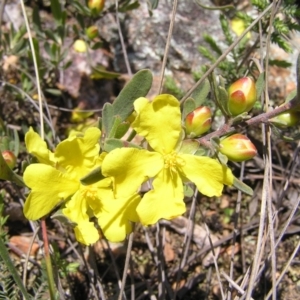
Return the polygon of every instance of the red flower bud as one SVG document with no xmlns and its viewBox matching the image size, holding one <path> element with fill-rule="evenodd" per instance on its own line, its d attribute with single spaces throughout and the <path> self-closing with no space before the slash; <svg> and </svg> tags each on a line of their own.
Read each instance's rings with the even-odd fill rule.
<svg viewBox="0 0 300 300">
<path fill-rule="evenodd" d="M 234 134 L 228 137 L 227 137 L 220 142 L 220 152 L 228 157 L 229 160 L 237 162 L 241 162 L 253 158 L 257 153 L 257 151 L 255 147 L 251 141 L 245 136 L 241 134 Z"/>
<path fill-rule="evenodd" d="M 211 126 L 211 116 L 212 116 L 210 108 L 206 106 L 200 106 L 192 112 L 187 115 L 185 121 L 185 126 L 187 135 L 191 138 L 199 136 L 203 134 L 209 130 Z"/>
<path fill-rule="evenodd" d="M 292 127 L 298 124 L 300 120 L 300 111 L 290 110 L 287 111 L 282 113 L 278 115 L 271 119 L 270 120 L 271 123 L 273 124 L 277 127 L 282 128 Z"/>
<path fill-rule="evenodd" d="M 3 157 L 10 169 L 13 169 L 16 165 L 16 158 L 15 154 L 11 151 L 7 150 L 3 151 L 2 150 L 2 155 Z"/>
<path fill-rule="evenodd" d="M 250 111 L 254 105 L 256 101 L 256 88 L 254 80 L 249 77 L 243 77 L 238 80 L 231 85 L 228 90 L 228 109 L 231 115 L 234 116 L 238 115 L 242 113 Z"/>
<path fill-rule="evenodd" d="M 94 25 L 89 27 L 85 30 L 87 37 L 91 40 L 92 40 L 98 36 L 98 30 L 97 26 Z"/>
<path fill-rule="evenodd" d="M 99 14 L 103 9 L 104 8 L 105 0 L 89 0 L 88 2 L 88 6 L 95 14 Z"/>
</svg>

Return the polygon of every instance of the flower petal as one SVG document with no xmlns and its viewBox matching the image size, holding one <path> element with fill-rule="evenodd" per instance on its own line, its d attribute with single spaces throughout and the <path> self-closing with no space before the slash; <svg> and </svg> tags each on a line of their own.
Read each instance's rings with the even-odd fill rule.
<svg viewBox="0 0 300 300">
<path fill-rule="evenodd" d="M 181 128 L 181 121 L 180 104 L 178 100 L 172 95 L 163 94 L 158 96 L 150 103 L 146 98 L 139 98 L 134 102 L 134 106 L 137 113 L 137 116 L 135 120 L 132 124 L 137 133 L 145 137 L 154 150 L 162 154 L 167 154 L 174 150 L 180 136 Z"/>
<path fill-rule="evenodd" d="M 211 158 L 202 156 L 203 157 L 186 154 L 177 154 L 182 158 L 185 163 L 181 168 L 183 175 L 196 185 L 199 191 L 203 194 L 210 197 L 215 196 L 221 196 L 224 184 L 228 185 L 232 185 L 233 181 L 233 177 L 232 173 L 230 169 L 222 165 L 217 161 Z"/>
<path fill-rule="evenodd" d="M 55 161 L 54 160 L 54 154 L 49 150 L 48 149 L 46 142 L 40 137 L 38 133 L 34 132 L 34 131 L 31 126 L 29 130 L 26 134 L 25 137 L 25 141 L 26 147 L 28 152 L 36 157 L 40 163 L 42 163 L 50 165 L 54 165 Z"/>
<path fill-rule="evenodd" d="M 135 194 L 129 197 L 124 197 L 116 199 L 113 198 L 113 194 L 111 191 L 111 198 L 102 199 L 103 205 L 101 211 L 98 212 L 96 216 L 98 218 L 98 222 L 105 236 L 109 241 L 114 242 L 120 242 L 124 240 L 128 234 L 132 232 L 132 222 L 138 222 L 138 217 L 136 211 L 136 207 L 141 199 L 139 195 Z"/>
<path fill-rule="evenodd" d="M 46 215 L 57 205 L 62 201 L 66 199 L 73 194 L 74 194 L 79 187 L 79 183 L 75 182 L 57 170 L 50 166 L 42 164 L 31 164 L 25 170 L 23 179 L 25 183 L 32 190 L 26 200 L 24 207 L 24 213 L 26 217 L 31 220 L 36 220 Z"/>
<path fill-rule="evenodd" d="M 96 157 L 99 155 L 100 146 L 99 145 L 99 140 L 101 133 L 99 129 L 95 127 L 91 127 L 86 130 L 84 134 L 80 133 L 71 135 L 65 140 L 58 144 L 55 152 L 55 156 L 57 160 L 59 167 L 63 167 L 69 172 L 76 173 L 80 174 L 79 178 L 85 175 L 94 167 Z"/>
<path fill-rule="evenodd" d="M 183 200 L 184 196 L 183 191 L 183 186 L 182 181 L 178 173 L 173 171 L 172 173 L 167 169 L 163 169 L 153 181 L 153 190 L 146 193 L 137 208 L 137 212 L 141 223 L 144 225 L 149 225 L 154 224 L 160 219 L 166 219 L 170 220 L 183 214 L 186 210 L 185 204 Z"/>
<path fill-rule="evenodd" d="M 107 154 L 102 163 L 102 174 L 107 177 L 112 176 L 116 198 L 130 196 L 135 193 L 136 193 L 141 184 L 151 177 L 154 177 L 163 167 L 163 157 L 158 153 L 132 148 L 117 148 Z"/>
<path fill-rule="evenodd" d="M 78 224 L 74 229 L 75 235 L 77 241 L 83 244 L 88 245 L 95 243 L 98 239 L 99 241 L 99 233 L 95 226 L 93 222 L 87 222 L 83 224 L 82 223 Z"/>
<path fill-rule="evenodd" d="M 89 208 L 87 199 L 82 195 L 84 194 L 79 191 L 73 195 L 73 197 L 66 203 L 66 207 L 62 210 L 63 214 L 67 217 L 73 222 L 77 224 L 75 228 L 74 227 L 75 234 L 77 241 L 86 245 L 89 245 L 96 242 L 99 238 L 99 234 L 93 222 L 90 222 L 90 218 L 88 214 L 88 210 Z"/>
</svg>

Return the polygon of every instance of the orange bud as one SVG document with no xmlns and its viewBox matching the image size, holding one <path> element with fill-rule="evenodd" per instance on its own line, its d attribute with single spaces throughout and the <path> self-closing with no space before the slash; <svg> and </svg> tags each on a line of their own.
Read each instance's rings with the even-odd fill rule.
<svg viewBox="0 0 300 300">
<path fill-rule="evenodd" d="M 92 40 L 98 36 L 98 30 L 97 26 L 94 25 L 89 27 L 85 30 L 87 37 L 91 40 Z"/>
<path fill-rule="evenodd" d="M 94 13 L 98 14 L 103 10 L 105 2 L 105 0 L 89 0 L 88 2 L 88 6 Z"/>
<path fill-rule="evenodd" d="M 221 140 L 220 145 L 220 152 L 228 157 L 229 160 L 237 162 L 240 162 L 248 160 L 252 158 L 257 154 L 257 150 L 251 141 L 245 136 L 241 134 L 234 134 Z"/>
<path fill-rule="evenodd" d="M 206 106 L 200 106 L 192 112 L 187 115 L 185 121 L 185 126 L 187 135 L 191 138 L 199 136 L 203 134 L 209 130 L 211 126 L 211 116 L 212 116 L 210 108 Z"/>
<path fill-rule="evenodd" d="M 254 80 L 249 77 L 243 77 L 238 80 L 231 85 L 228 90 L 228 109 L 232 116 L 238 115 L 242 113 L 250 111 L 254 105 L 256 101 L 256 88 Z"/>
<path fill-rule="evenodd" d="M 282 128 L 292 127 L 298 124 L 300 120 L 300 112 L 298 111 L 293 110 L 289 110 L 287 111 L 282 113 L 278 115 L 271 119 L 269 121 L 277 127 Z"/>
<path fill-rule="evenodd" d="M 2 151 L 2 155 L 3 157 L 10 169 L 13 169 L 16 165 L 16 157 L 15 155 L 12 151 L 8 150 L 4 150 L 6 151 Z"/>
</svg>

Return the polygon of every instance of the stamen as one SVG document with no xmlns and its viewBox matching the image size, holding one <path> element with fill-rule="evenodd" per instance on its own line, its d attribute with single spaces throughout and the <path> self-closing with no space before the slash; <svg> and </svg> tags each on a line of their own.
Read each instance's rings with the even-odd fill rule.
<svg viewBox="0 0 300 300">
<path fill-rule="evenodd" d="M 171 172 L 176 172 L 178 167 L 184 166 L 185 162 L 180 156 L 179 158 L 177 154 L 175 151 L 171 152 L 171 153 L 164 156 L 164 168 L 169 169 L 170 169 Z"/>
</svg>

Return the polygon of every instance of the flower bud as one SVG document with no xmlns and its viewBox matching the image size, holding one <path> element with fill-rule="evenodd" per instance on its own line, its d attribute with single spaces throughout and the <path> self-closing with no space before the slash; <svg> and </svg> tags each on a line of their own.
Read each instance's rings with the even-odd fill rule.
<svg viewBox="0 0 300 300">
<path fill-rule="evenodd" d="M 277 127 L 282 128 L 292 127 L 298 124 L 300 120 L 300 112 L 298 111 L 293 110 L 289 110 L 287 111 L 282 113 L 278 115 L 271 119 L 269 121 Z"/>
<path fill-rule="evenodd" d="M 97 26 L 93 25 L 94 26 L 91 26 L 87 28 L 86 27 L 85 33 L 86 31 L 86 36 L 91 40 L 92 40 L 98 36 L 98 30 Z"/>
<path fill-rule="evenodd" d="M 16 157 L 15 155 L 12 151 L 8 150 L 4 150 L 6 151 L 2 151 L 2 155 L 3 157 L 10 169 L 13 169 L 16 165 Z"/>
<path fill-rule="evenodd" d="M 88 2 L 88 6 L 95 14 L 99 14 L 103 9 L 104 8 L 105 0 L 89 0 Z"/>
<path fill-rule="evenodd" d="M 187 135 L 192 138 L 195 137 L 199 136 L 206 132 L 210 129 L 211 125 L 211 111 L 209 107 L 205 106 L 200 106 L 192 112 L 187 115 L 185 121 L 185 126 Z"/>
<path fill-rule="evenodd" d="M 238 80 L 231 85 L 228 90 L 228 109 L 232 116 L 238 115 L 242 113 L 250 111 L 254 105 L 256 101 L 256 88 L 254 80 L 249 77 L 243 77 Z"/>
<path fill-rule="evenodd" d="M 83 53 L 87 51 L 87 46 L 85 42 L 85 41 L 79 39 L 75 41 L 73 45 L 73 49 L 77 52 L 79 53 Z"/>
<path fill-rule="evenodd" d="M 228 137 L 227 137 L 220 142 L 220 152 L 228 157 L 229 160 L 237 162 L 241 162 L 253 158 L 257 153 L 257 151 L 255 147 L 251 141 L 245 136 L 241 134 L 234 134 Z"/>
</svg>

